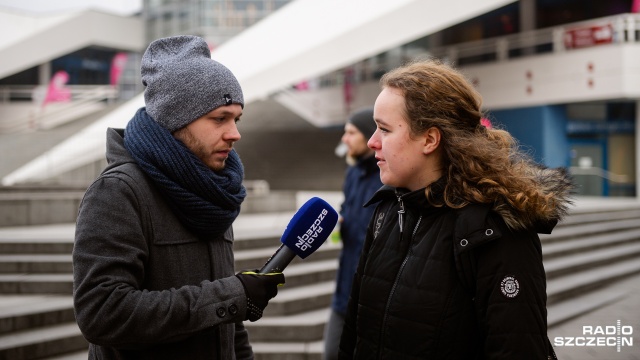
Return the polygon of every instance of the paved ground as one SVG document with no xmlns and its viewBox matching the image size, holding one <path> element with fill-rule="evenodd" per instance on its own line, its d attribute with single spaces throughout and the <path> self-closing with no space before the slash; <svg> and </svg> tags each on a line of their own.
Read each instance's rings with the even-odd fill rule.
<svg viewBox="0 0 640 360">
<path fill-rule="evenodd" d="M 550 329 L 548 333 L 550 339 L 555 348 L 559 360 L 640 360 L 640 277 L 633 277 L 613 284 L 608 288 L 612 291 L 619 289 L 624 289 L 628 291 L 629 295 L 616 302 Z M 621 340 L 625 341 L 618 352 L 617 346 L 606 346 L 607 342 L 611 345 L 618 340 L 617 323 L 619 319 L 621 330 Z M 602 346 L 585 346 L 590 340 L 586 341 L 581 338 L 593 338 L 594 345 L 600 340 Z M 562 343 L 566 344 L 570 342 L 570 338 L 580 338 L 582 339 L 574 339 L 573 343 L 577 343 L 583 346 L 557 346 Z M 583 327 L 591 327 L 592 333 L 583 334 Z"/>
</svg>

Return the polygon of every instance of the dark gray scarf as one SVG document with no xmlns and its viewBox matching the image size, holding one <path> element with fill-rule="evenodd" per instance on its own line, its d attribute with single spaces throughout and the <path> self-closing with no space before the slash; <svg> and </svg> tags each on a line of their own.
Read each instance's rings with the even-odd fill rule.
<svg viewBox="0 0 640 360">
<path fill-rule="evenodd" d="M 145 108 L 141 108 L 129 122 L 125 130 L 124 143 L 126 148 L 146 174 L 150 176 L 167 197 L 168 204 L 184 226 L 200 235 L 217 236 L 223 233 L 229 228 L 240 212 L 240 206 L 246 195 L 246 191 L 242 183 L 244 174 L 243 166 L 237 153 L 233 150 L 226 161 L 226 167 L 221 171 L 215 172 L 209 168 L 179 140 L 147 114 Z"/>
</svg>

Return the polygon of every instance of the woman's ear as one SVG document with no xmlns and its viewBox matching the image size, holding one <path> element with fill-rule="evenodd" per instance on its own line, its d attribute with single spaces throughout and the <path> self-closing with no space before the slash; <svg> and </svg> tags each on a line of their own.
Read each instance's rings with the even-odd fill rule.
<svg viewBox="0 0 640 360">
<path fill-rule="evenodd" d="M 433 153 L 439 146 L 441 138 L 441 134 L 439 129 L 435 127 L 430 127 L 432 128 L 427 129 L 423 135 L 424 141 L 423 152 L 425 155 Z"/>
</svg>

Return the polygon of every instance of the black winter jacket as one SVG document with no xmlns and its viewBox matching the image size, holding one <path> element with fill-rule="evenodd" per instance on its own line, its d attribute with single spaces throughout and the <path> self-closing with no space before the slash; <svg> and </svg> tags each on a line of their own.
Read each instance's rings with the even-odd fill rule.
<svg viewBox="0 0 640 360">
<path fill-rule="evenodd" d="M 367 237 L 354 281 L 340 347 L 340 359 L 519 359 L 545 359 L 553 352 L 547 339 L 546 279 L 542 261 L 541 247 L 537 232 L 549 233 L 557 221 L 550 219 L 538 228 L 515 232 L 506 226 L 501 216 L 485 205 L 470 205 L 457 210 L 447 207 L 433 207 L 428 204 L 423 189 L 408 194 L 384 185 L 369 203 L 380 202 L 369 226 Z"/>
</svg>

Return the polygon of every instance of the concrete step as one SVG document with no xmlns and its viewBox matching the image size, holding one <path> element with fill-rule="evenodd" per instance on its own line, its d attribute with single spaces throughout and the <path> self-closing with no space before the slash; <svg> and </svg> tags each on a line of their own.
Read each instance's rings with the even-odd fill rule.
<svg viewBox="0 0 640 360">
<path fill-rule="evenodd" d="M 244 238 L 238 239 L 237 236 L 234 240 L 234 251 L 251 250 L 263 248 L 276 248 L 280 246 L 280 236 L 263 236 L 259 235 L 258 237 Z"/>
<path fill-rule="evenodd" d="M 252 343 L 253 350 L 255 356 L 255 360 L 321 360 L 324 348 L 324 341 L 315 341 L 313 342 L 266 342 Z"/>
<path fill-rule="evenodd" d="M 84 338 L 75 322 L 70 322 L 53 326 L 43 327 L 31 330 L 11 333 L 0 336 L 0 359 L 22 360 L 29 359 L 39 359 L 45 357 L 49 357 L 84 350 L 88 348 L 88 343 Z"/>
<path fill-rule="evenodd" d="M 558 224 L 558 229 L 566 226 L 582 224 L 587 224 L 610 221 L 613 220 L 640 219 L 640 206 L 636 204 L 636 206 L 619 209 L 605 211 L 589 212 L 586 213 L 574 212 L 568 215 L 562 222 Z"/>
<path fill-rule="evenodd" d="M 544 262 L 547 279 L 552 279 L 561 276 L 597 267 L 640 256 L 640 239 L 633 243 L 623 243 L 619 245 L 602 248 L 598 248 L 551 259 Z"/>
<path fill-rule="evenodd" d="M 0 274 L 0 294 L 56 294 L 71 295 L 73 287 L 73 276 L 71 270 L 67 273 L 24 273 Z M 322 257 L 314 257 L 319 254 L 329 258 L 332 255 L 338 256 L 333 248 L 323 252 L 318 251 L 314 254 L 306 259 L 299 259 L 295 260 L 285 269 L 286 281 L 286 289 L 290 289 L 301 286 L 334 280 L 338 265 L 336 258 L 330 258 L 326 260 Z"/>
<path fill-rule="evenodd" d="M 82 351 L 74 352 L 56 356 L 43 358 L 40 360 L 87 360 L 88 358 L 88 350 L 84 350 Z"/>
<path fill-rule="evenodd" d="M 334 259 L 313 261 L 306 261 L 307 259 L 289 266 L 284 270 L 285 278 L 285 288 L 288 289 L 301 286 L 335 280 L 336 274 L 339 264 L 338 260 Z"/>
<path fill-rule="evenodd" d="M 291 342 L 305 342 L 322 340 L 325 325 L 328 319 L 330 312 L 330 308 L 326 307 L 287 316 L 265 316 L 256 322 L 244 322 L 252 342 L 262 342 L 281 341 L 284 339 Z"/>
<path fill-rule="evenodd" d="M 0 254 L 71 254 L 73 249 L 73 237 L 66 239 L 49 239 L 45 238 L 35 239 L 0 239 Z"/>
<path fill-rule="evenodd" d="M 38 239 L 4 239 L 0 238 L 0 254 L 72 254 L 74 238 L 59 240 L 61 239 L 48 239 L 44 238 Z M 261 249 L 259 248 L 271 248 L 275 249 L 281 245 L 280 237 L 272 236 L 241 239 L 235 239 L 234 244 L 234 251 Z"/>
<path fill-rule="evenodd" d="M 636 230 L 640 230 L 640 218 L 633 218 L 635 219 L 616 220 L 593 223 L 581 224 L 559 227 L 553 230 L 551 234 L 540 234 L 541 243 L 546 244 L 573 239 L 581 239 L 581 238 L 594 236 L 599 234 L 606 235 L 613 234 L 617 232 Z"/>
<path fill-rule="evenodd" d="M 316 283 L 309 285 L 290 288 L 285 287 L 279 290 L 277 296 L 269 301 L 268 305 L 264 312 L 264 317 L 291 315 L 314 310 L 324 308 L 329 306 L 335 289 L 335 281 L 324 281 L 326 282 Z"/>
<path fill-rule="evenodd" d="M 73 273 L 72 262 L 72 254 L 11 254 L 9 255 L 0 255 L 0 274 L 15 273 Z"/>
<path fill-rule="evenodd" d="M 234 254 L 235 260 L 235 270 L 260 269 L 275 252 L 279 246 L 278 245 L 271 248 L 263 248 L 239 251 Z M 341 246 L 330 242 L 325 242 L 319 249 L 305 259 L 295 257 L 291 263 L 292 265 L 295 264 L 314 261 L 318 261 L 338 258 Z"/>
<path fill-rule="evenodd" d="M 640 203 L 637 198 L 609 197 L 599 197 L 577 196 L 574 198 L 574 202 L 569 209 L 569 214 L 593 214 L 613 212 L 622 212 L 636 209 L 640 209 Z"/>
<path fill-rule="evenodd" d="M 547 281 L 547 303 L 549 306 L 560 302 L 565 299 L 578 296 L 603 287 L 615 281 L 640 273 L 640 261 L 636 258 L 620 261 L 616 263 L 598 267 L 573 274 L 558 277 Z"/>
<path fill-rule="evenodd" d="M 0 254 L 71 254 L 73 249 L 74 240 L 74 236 L 73 232 L 65 228 L 73 228 L 72 224 L 59 225 L 61 230 L 52 229 L 53 234 L 46 234 L 47 226 L 41 229 L 24 230 L 24 228 L 6 229 L 2 229 L 0 236 Z M 282 230 L 278 229 L 266 228 L 263 226 L 257 226 L 253 229 L 245 229 L 237 231 L 235 236 L 234 247 L 236 251 L 248 249 L 252 249 L 269 247 L 276 248 L 280 245 L 280 240 L 281 232 L 286 228 L 286 224 L 282 226 Z M 22 234 L 21 231 L 30 231 Z"/>
<path fill-rule="evenodd" d="M 29 274 L 58 273 L 73 273 L 72 255 L 56 254 L 11 254 L 9 255 L 0 255 L 0 274 L 24 273 Z M 253 265 L 259 269 L 275 251 L 272 247 L 267 249 L 243 250 L 236 252 L 236 269 L 248 269 Z M 334 247 L 333 249 L 327 248 L 322 251 L 318 250 L 317 254 L 313 254 L 306 259 L 293 259 L 292 264 L 298 264 L 312 262 L 325 259 L 337 258 L 338 249 Z M 331 256 L 335 253 L 335 257 Z"/>
<path fill-rule="evenodd" d="M 39 295 L 0 295 L 0 335 L 20 331 L 46 326 L 75 321 L 73 309 L 73 301 L 71 296 Z"/>
<path fill-rule="evenodd" d="M 552 243 L 543 243 L 542 248 L 543 258 L 545 262 L 552 259 L 591 250 L 601 249 L 626 243 L 632 243 L 640 240 L 640 229 L 629 230 L 590 236 L 585 236 L 581 238 Z"/>
<path fill-rule="evenodd" d="M 69 274 L 0 274 L 0 294 L 56 294 L 71 295 L 73 287 L 73 276 L 70 272 Z"/>
<path fill-rule="evenodd" d="M 570 299 L 556 303 L 547 307 L 548 314 L 547 318 L 548 324 L 548 328 L 556 327 L 568 321 L 578 317 L 583 316 L 602 307 L 612 304 L 622 299 L 627 296 L 626 290 L 620 289 L 612 289 L 608 286 L 601 289 L 576 296 Z"/>
</svg>

